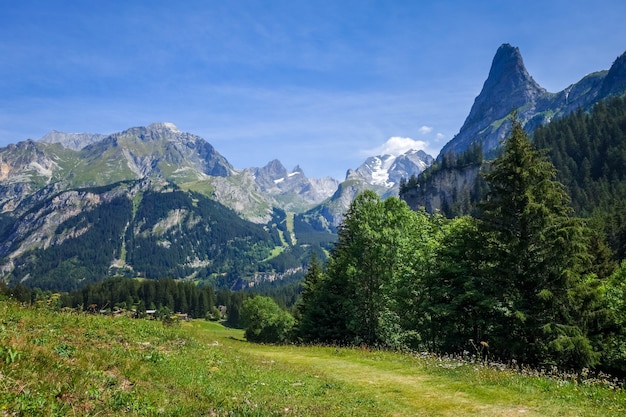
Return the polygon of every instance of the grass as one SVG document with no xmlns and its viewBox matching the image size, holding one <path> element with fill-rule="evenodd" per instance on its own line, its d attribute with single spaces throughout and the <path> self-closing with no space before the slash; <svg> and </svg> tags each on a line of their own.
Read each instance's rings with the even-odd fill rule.
<svg viewBox="0 0 626 417">
<path fill-rule="evenodd" d="M 291 212 L 287 212 L 286 215 L 286 225 L 288 233 L 290 233 L 291 240 L 294 245 L 295 245 L 297 241 L 294 228 L 294 219 L 295 213 Z"/>
<path fill-rule="evenodd" d="M 425 356 L 359 349 L 258 345 L 245 342 L 241 331 L 225 328 L 214 322 L 194 321 L 166 327 L 158 321 L 53 312 L 46 308 L 26 308 L 12 302 L 0 302 L 0 416 L 19 415 L 59 416 L 64 415 L 101 416 L 106 415 L 155 416 L 473 416 L 615 416 L 626 414 L 626 393 L 619 389 L 553 379 Z"/>
</svg>

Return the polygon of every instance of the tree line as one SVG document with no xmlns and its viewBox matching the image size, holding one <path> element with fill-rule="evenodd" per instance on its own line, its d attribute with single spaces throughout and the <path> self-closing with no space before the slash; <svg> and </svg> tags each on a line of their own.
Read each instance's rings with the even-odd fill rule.
<svg viewBox="0 0 626 417">
<path fill-rule="evenodd" d="M 557 178 L 557 171 L 544 153 L 536 150 L 519 122 L 514 118 L 510 135 L 504 143 L 501 156 L 492 161 L 483 177 L 489 189 L 478 205 L 477 216 L 448 219 L 439 214 L 411 211 L 403 201 L 393 197 L 383 201 L 373 192 L 365 191 L 353 201 L 340 228 L 337 241 L 325 266 L 313 258 L 306 274 L 294 322 L 274 311 L 265 318 L 257 312 L 262 309 L 262 301 L 246 300 L 243 305 L 243 322 L 252 339 L 265 341 L 259 316 L 268 322 L 267 337 L 306 343 L 377 346 L 395 349 L 425 350 L 442 353 L 481 352 L 500 360 L 539 366 L 554 365 L 565 369 L 599 368 L 619 373 L 626 373 L 626 300 L 626 264 L 618 267 L 600 233 L 587 221 L 574 215 L 566 188 Z"/>
</svg>

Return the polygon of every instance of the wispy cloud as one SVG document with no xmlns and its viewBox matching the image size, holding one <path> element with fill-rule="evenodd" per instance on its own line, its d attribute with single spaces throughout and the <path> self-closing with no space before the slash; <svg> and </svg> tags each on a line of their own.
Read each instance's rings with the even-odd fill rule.
<svg viewBox="0 0 626 417">
<path fill-rule="evenodd" d="M 413 139 L 412 138 L 395 136 L 390 138 L 382 145 L 376 148 L 362 151 L 361 152 L 363 156 L 384 155 L 388 155 L 399 156 L 411 150 L 424 150 L 428 148 L 428 142 Z"/>
<path fill-rule="evenodd" d="M 428 126 L 424 125 L 418 129 L 419 133 L 423 134 L 424 135 L 429 133 L 432 132 L 433 128 L 433 127 Z"/>
</svg>

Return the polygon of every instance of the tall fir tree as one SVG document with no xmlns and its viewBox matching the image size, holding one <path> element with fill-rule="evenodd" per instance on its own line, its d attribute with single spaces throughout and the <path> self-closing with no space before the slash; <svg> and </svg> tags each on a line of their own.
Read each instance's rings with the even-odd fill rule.
<svg viewBox="0 0 626 417">
<path fill-rule="evenodd" d="M 514 117 L 510 137 L 504 142 L 502 155 L 493 162 L 485 178 L 490 188 L 485 200 L 481 205 L 480 223 L 488 238 L 485 256 L 490 262 L 486 277 L 490 281 L 488 287 L 500 289 L 497 300 L 495 321 L 491 327 L 490 341 L 501 355 L 529 363 L 539 363 L 548 360 L 564 366 L 586 366 L 595 364 L 597 356 L 592 350 L 584 329 L 575 319 L 583 314 L 575 301 L 581 281 L 586 249 L 585 228 L 581 221 L 571 217 L 572 211 L 569 205 L 569 197 L 563 185 L 556 180 L 556 170 L 544 154 L 534 149 L 520 122 Z"/>
</svg>

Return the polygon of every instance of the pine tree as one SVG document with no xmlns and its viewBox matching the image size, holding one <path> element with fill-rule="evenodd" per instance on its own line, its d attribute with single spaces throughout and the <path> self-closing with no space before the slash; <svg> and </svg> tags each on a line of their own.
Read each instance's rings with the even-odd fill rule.
<svg viewBox="0 0 626 417">
<path fill-rule="evenodd" d="M 587 366 L 593 364 L 596 357 L 582 328 L 574 320 L 581 315 L 573 297 L 582 279 L 580 274 L 585 255 L 585 230 L 580 221 L 571 217 L 572 210 L 569 205 L 569 197 L 563 185 L 556 180 L 556 170 L 544 154 L 534 149 L 519 121 L 514 118 L 510 137 L 504 142 L 502 155 L 493 161 L 490 171 L 484 176 L 491 189 L 481 207 L 481 226 L 488 235 L 485 257 L 491 264 L 487 274 L 490 288 L 500 288 L 495 320 L 492 329 L 491 340 L 501 355 L 532 363 L 538 363 L 549 359 L 564 365 Z"/>
<path fill-rule="evenodd" d="M 321 338 L 317 333 L 319 318 L 318 316 L 323 313 L 323 309 L 318 299 L 320 285 L 323 278 L 323 270 L 322 266 L 317 258 L 316 252 L 313 252 L 309 264 L 302 286 L 302 292 L 296 306 L 296 336 L 306 341 L 315 341 Z"/>
</svg>

